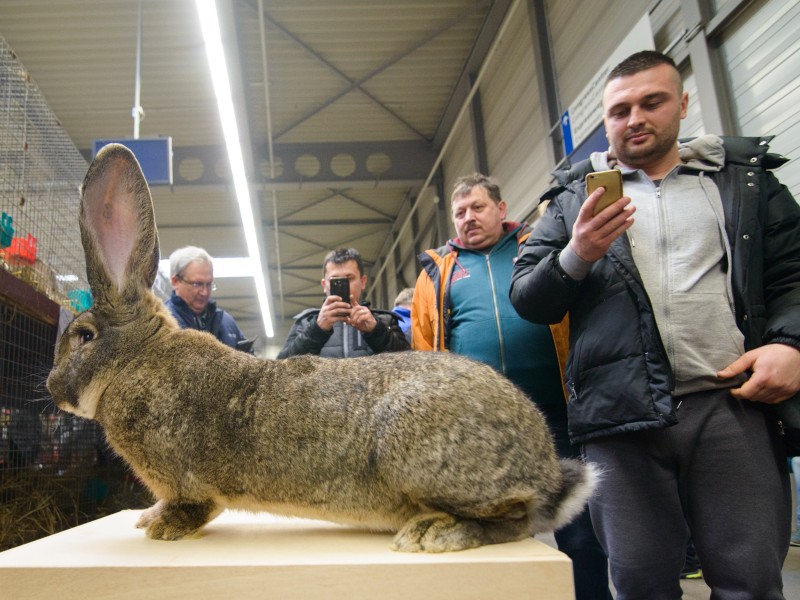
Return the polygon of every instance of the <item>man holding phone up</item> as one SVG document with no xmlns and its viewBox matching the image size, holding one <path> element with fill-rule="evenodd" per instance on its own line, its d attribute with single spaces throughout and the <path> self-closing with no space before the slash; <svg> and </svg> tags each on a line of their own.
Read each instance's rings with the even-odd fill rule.
<svg viewBox="0 0 800 600">
<path fill-rule="evenodd" d="M 320 309 L 308 309 L 295 316 L 295 322 L 277 359 L 304 354 L 313 354 L 333 358 L 345 358 L 370 355 L 385 352 L 409 350 L 409 343 L 399 325 L 397 317 L 392 312 L 372 309 L 367 304 L 359 304 L 360 297 L 366 285 L 367 277 L 363 272 L 363 262 L 360 254 L 355 248 L 339 248 L 327 254 L 323 263 L 323 277 L 320 283 L 326 296 Z"/>
<path fill-rule="evenodd" d="M 604 473 L 597 493 L 588 503 L 595 529 L 606 550 L 618 599 L 681 598 L 679 576 L 689 535 L 694 541 L 713 598 L 783 599 L 781 569 L 789 544 L 791 503 L 786 461 L 771 405 L 785 400 L 800 390 L 800 208 L 787 189 L 769 172 L 787 161 L 766 151 L 768 139 L 704 137 L 678 144 L 679 123 L 686 115 L 688 99 L 673 60 L 659 52 L 643 51 L 628 57 L 608 74 L 603 97 L 604 121 L 610 148 L 558 175 L 560 185 L 547 193 L 547 211 L 522 250 L 512 278 L 511 301 L 522 316 L 535 322 L 553 323 L 570 313 L 570 353 L 567 369 L 570 437 Z M 587 196 L 584 178 L 589 172 L 614 169 L 622 172 L 625 196 L 595 215 L 602 188 Z"/>
</svg>

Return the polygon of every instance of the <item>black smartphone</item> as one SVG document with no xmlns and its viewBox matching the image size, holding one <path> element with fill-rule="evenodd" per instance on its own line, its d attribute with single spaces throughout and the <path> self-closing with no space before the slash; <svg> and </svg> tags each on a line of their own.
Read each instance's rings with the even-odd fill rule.
<svg viewBox="0 0 800 600">
<path fill-rule="evenodd" d="M 350 302 L 350 290 L 349 279 L 346 277 L 331 277 L 329 281 L 329 295 L 335 295 L 340 297 L 345 302 L 349 304 Z"/>
</svg>

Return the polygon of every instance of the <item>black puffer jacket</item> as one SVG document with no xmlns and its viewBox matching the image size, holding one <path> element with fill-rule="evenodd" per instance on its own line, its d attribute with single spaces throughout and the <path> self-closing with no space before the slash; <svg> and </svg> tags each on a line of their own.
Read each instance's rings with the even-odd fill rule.
<svg viewBox="0 0 800 600">
<path fill-rule="evenodd" d="M 371 333 L 364 333 L 341 322 L 336 322 L 332 331 L 325 331 L 317 325 L 318 309 L 309 309 L 297 315 L 286 341 L 277 358 L 285 358 L 298 355 L 311 354 L 332 358 L 347 358 L 371 355 L 383 352 L 410 350 L 409 342 L 400 327 L 398 317 L 391 312 L 372 309 L 372 313 L 378 323 Z"/>
<path fill-rule="evenodd" d="M 616 239 L 604 258 L 595 263 L 585 281 L 574 282 L 558 266 L 558 254 L 568 243 L 580 207 L 586 198 L 584 175 L 592 169 L 588 160 L 577 164 L 573 169 L 555 174 L 560 183 L 543 197 L 552 201 L 522 250 L 515 267 L 510 290 L 511 301 L 521 316 L 537 323 L 557 323 L 570 312 L 570 352 L 566 375 L 569 398 L 570 435 L 573 443 L 617 433 L 666 427 L 677 422 L 672 395 L 672 372 L 626 236 Z M 726 229 L 732 251 L 732 275 L 737 321 L 749 350 L 765 343 L 783 343 L 800 348 L 800 208 L 790 193 L 768 170 L 784 164 L 787 159 L 767 152 L 769 138 L 723 138 L 726 152 L 725 167 L 718 173 L 708 173 L 718 187 L 723 201 Z"/>
</svg>

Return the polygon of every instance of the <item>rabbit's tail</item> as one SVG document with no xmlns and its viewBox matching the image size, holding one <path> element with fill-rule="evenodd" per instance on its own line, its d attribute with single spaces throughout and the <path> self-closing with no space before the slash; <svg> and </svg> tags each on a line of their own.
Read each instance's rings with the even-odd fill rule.
<svg viewBox="0 0 800 600">
<path fill-rule="evenodd" d="M 562 476 L 562 486 L 558 493 L 553 500 L 548 516 L 540 515 L 534 527 L 534 531 L 545 531 L 556 530 L 568 524 L 581 513 L 599 481 L 600 471 L 595 465 L 572 459 L 559 459 Z"/>
</svg>

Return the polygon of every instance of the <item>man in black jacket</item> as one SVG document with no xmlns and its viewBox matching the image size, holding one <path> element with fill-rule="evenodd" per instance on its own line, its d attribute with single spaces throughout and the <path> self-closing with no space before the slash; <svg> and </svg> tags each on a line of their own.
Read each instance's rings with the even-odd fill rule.
<svg viewBox="0 0 800 600">
<path fill-rule="evenodd" d="M 400 327 L 397 316 L 389 311 L 371 309 L 367 304 L 358 304 L 368 278 L 363 272 L 363 260 L 355 248 L 340 248 L 329 253 L 324 259 L 321 285 L 326 296 L 320 309 L 308 309 L 295 316 L 296 320 L 290 331 L 286 341 L 277 358 L 283 358 L 305 354 L 316 354 L 324 357 L 345 358 L 372 355 L 380 352 L 409 350 L 409 343 Z M 342 298 L 330 292 L 330 278 L 346 278 L 349 282 L 350 298 Z"/>
<path fill-rule="evenodd" d="M 791 504 L 786 464 L 770 405 L 788 399 L 800 389 L 800 208 L 786 188 L 768 171 L 786 161 L 767 152 L 766 140 L 704 136 L 685 144 L 677 144 L 680 120 L 686 116 L 688 99 L 673 61 L 660 53 L 645 50 L 622 61 L 608 76 L 603 96 L 604 122 L 611 148 L 558 175 L 561 185 L 547 194 L 550 205 L 520 254 L 512 280 L 510 299 L 522 316 L 537 322 L 556 322 L 570 314 L 570 353 L 566 376 L 569 393 L 569 424 L 572 441 L 582 443 L 587 460 L 598 464 L 605 475 L 589 507 L 596 531 L 609 556 L 610 570 L 619 598 L 681 598 L 679 576 L 689 535 L 693 539 L 714 598 L 782 598 L 781 566 L 788 550 Z M 583 179 L 588 172 L 616 168 L 622 172 L 625 196 L 594 216 L 602 189 L 587 196 Z"/>
</svg>

